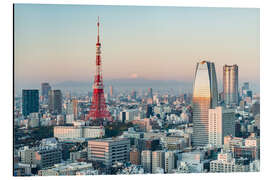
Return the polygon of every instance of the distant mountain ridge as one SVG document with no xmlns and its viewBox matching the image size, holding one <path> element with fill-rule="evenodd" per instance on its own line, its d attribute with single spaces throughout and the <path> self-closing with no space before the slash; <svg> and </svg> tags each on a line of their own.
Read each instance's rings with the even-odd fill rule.
<svg viewBox="0 0 270 180">
<path fill-rule="evenodd" d="M 192 86 L 192 84 L 191 82 L 187 82 L 172 80 L 153 80 L 138 78 L 129 78 L 125 79 L 118 79 L 104 80 L 104 85 L 107 86 L 111 86 L 109 85 L 115 86 L 119 86 L 124 87 L 129 86 L 127 87 L 134 86 L 136 87 L 141 86 L 149 86 L 147 87 L 156 86 L 166 86 L 170 85 L 177 86 Z M 52 86 L 61 88 L 68 87 L 81 87 L 92 86 L 93 82 L 79 81 L 64 81 L 54 84 L 52 84 Z"/>
</svg>

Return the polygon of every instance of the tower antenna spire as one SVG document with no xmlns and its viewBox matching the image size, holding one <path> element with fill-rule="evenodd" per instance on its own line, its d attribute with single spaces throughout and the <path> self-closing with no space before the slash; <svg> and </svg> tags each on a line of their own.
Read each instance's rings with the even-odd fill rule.
<svg viewBox="0 0 270 180">
<path fill-rule="evenodd" d="M 99 38 L 100 40 L 99 35 L 99 24 L 100 26 L 99 19 L 99 15 L 98 18 L 98 23 L 97 21 L 98 32 L 97 43 L 99 43 Z"/>
</svg>

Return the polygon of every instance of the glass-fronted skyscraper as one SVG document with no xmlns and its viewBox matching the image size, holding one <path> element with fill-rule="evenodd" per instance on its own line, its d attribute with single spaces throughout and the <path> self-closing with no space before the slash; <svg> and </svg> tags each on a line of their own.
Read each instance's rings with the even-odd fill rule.
<svg viewBox="0 0 270 180">
<path fill-rule="evenodd" d="M 23 116 L 27 116 L 31 113 L 35 112 L 39 112 L 39 90 L 33 89 L 26 89 L 28 90 L 23 89 L 22 92 L 22 110 Z"/>
<path fill-rule="evenodd" d="M 224 65 L 223 68 L 223 89 L 224 103 L 228 106 L 233 106 L 238 104 L 238 66 L 236 65 Z"/>
<path fill-rule="evenodd" d="M 51 90 L 51 85 L 50 87 L 49 83 L 45 82 L 46 83 L 42 83 L 41 86 L 41 93 L 43 100 L 46 99 L 48 99 L 48 95 L 50 90 Z"/>
<path fill-rule="evenodd" d="M 62 113 L 62 95 L 61 90 L 50 90 L 49 93 L 49 110 L 51 113 L 60 114 Z"/>
<path fill-rule="evenodd" d="M 197 63 L 195 74 L 195 78 L 193 86 L 192 110 L 193 112 L 193 125 L 192 146 L 204 146 L 208 144 L 208 110 L 216 107 L 218 100 L 217 81 L 215 67 L 214 63 L 206 61 L 201 62 Z"/>
</svg>

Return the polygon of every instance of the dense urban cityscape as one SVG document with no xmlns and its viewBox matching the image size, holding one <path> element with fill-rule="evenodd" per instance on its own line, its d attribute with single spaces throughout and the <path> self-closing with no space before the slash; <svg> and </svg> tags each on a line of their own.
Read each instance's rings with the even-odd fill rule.
<svg viewBox="0 0 270 180">
<path fill-rule="evenodd" d="M 99 34 L 99 20 L 97 25 L 98 31 L 96 47 L 96 71 L 93 88 L 89 88 L 89 94 L 75 95 L 71 92 L 65 93 L 60 89 L 56 89 L 47 82 L 41 82 L 41 89 L 22 89 L 21 96 L 14 96 L 14 176 L 50 176 L 71 175 L 138 174 L 195 173 L 234 172 L 258 172 L 260 168 L 260 95 L 253 92 L 250 86 L 250 82 L 239 84 L 239 70 L 237 64 L 230 65 L 224 64 L 223 69 L 223 81 L 219 82 L 216 74 L 215 63 L 208 60 L 201 60 L 189 71 L 194 71 L 193 92 L 177 94 L 158 91 L 150 87 L 142 91 L 134 89 L 120 90 L 113 86 L 109 86 L 109 92 L 104 92 L 103 79 L 101 65 L 101 46 Z M 218 82 L 223 84 L 223 90 L 218 92 Z"/>
</svg>

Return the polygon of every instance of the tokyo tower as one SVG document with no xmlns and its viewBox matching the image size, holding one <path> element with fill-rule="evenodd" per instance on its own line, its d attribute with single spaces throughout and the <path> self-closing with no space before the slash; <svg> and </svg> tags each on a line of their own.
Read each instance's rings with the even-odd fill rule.
<svg viewBox="0 0 270 180">
<path fill-rule="evenodd" d="M 98 19 L 97 25 L 98 31 L 96 47 L 96 72 L 94 80 L 93 92 L 92 99 L 92 104 L 91 104 L 89 113 L 87 117 L 87 121 L 88 119 L 92 125 L 101 125 L 108 120 L 109 120 L 110 122 L 111 118 L 109 111 L 107 109 L 106 103 L 104 95 L 104 91 L 102 74 L 101 63 L 101 45 L 99 35 L 99 16 Z"/>
</svg>

